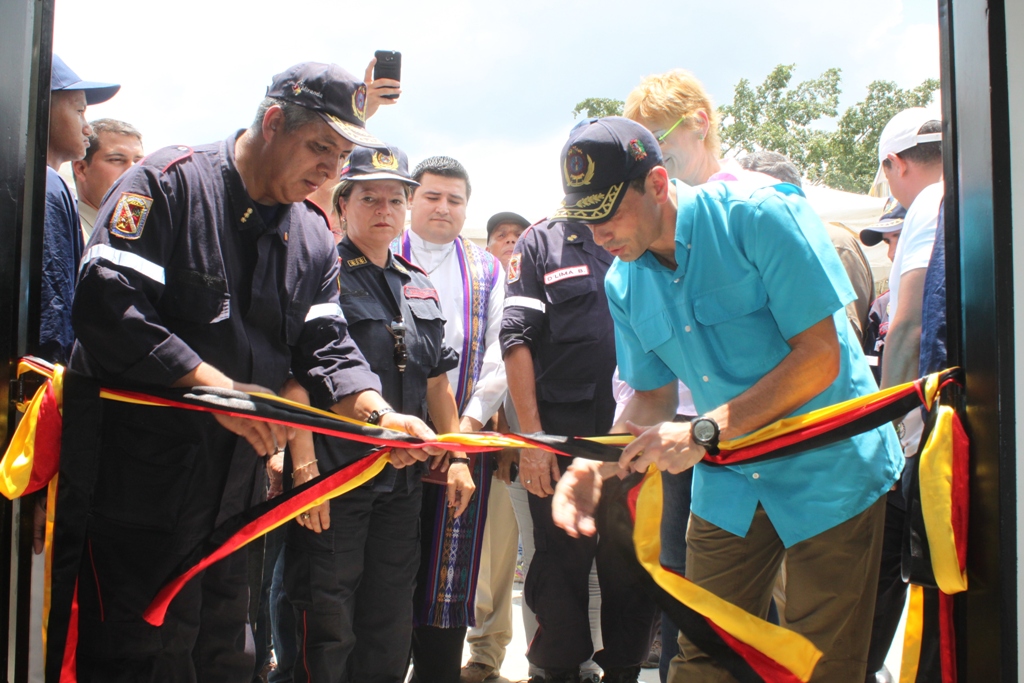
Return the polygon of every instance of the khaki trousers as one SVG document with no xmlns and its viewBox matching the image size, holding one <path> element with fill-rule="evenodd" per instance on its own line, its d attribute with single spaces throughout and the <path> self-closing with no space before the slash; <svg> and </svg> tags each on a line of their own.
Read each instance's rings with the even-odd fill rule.
<svg viewBox="0 0 1024 683">
<path fill-rule="evenodd" d="M 494 477 L 491 483 L 482 547 L 475 606 L 476 627 L 469 629 L 467 638 L 470 648 L 470 661 L 488 665 L 499 671 L 512 638 L 513 626 L 512 592 L 518 551 L 519 532 L 507 485 Z"/>
<path fill-rule="evenodd" d="M 766 618 L 780 564 L 785 558 L 788 576 L 783 620 L 787 627 L 805 636 L 823 652 L 810 683 L 850 683 L 864 680 L 878 576 L 885 514 L 885 496 L 861 513 L 835 527 L 786 549 L 760 504 L 745 539 L 735 536 L 691 513 L 687 538 L 686 578 L 751 613 Z M 680 634 L 680 654 L 672 661 L 668 680 L 672 683 L 726 683 L 734 678 Z"/>
</svg>

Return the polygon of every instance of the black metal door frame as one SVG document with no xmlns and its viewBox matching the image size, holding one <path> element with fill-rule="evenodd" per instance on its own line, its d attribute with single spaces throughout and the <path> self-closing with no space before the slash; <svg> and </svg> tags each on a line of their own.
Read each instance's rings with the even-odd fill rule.
<svg viewBox="0 0 1024 683">
<path fill-rule="evenodd" d="M 0 407 L 0 444 L 7 444 L 13 424 L 12 384 L 17 358 L 34 349 L 39 329 L 39 276 L 42 260 L 41 218 L 45 201 L 46 155 L 50 91 L 49 84 L 52 44 L 53 0 L 3 0 L 0 4 L 0 64 L 4 64 L 0 84 Z M 4 501 L 0 509 L 0 586 L 9 586 L 0 592 L 0 640 L 8 645 L 0 650 L 0 669 L 6 682 L 17 683 L 28 681 L 29 600 L 32 533 L 32 501 Z"/>
<path fill-rule="evenodd" d="M 966 369 L 966 415 L 972 441 L 968 572 L 970 589 L 956 600 L 959 681 L 1018 681 L 1016 457 L 1015 423 L 1013 279 L 1008 87 L 1004 0 L 939 0 L 946 192 L 945 221 L 950 362 Z"/>
</svg>

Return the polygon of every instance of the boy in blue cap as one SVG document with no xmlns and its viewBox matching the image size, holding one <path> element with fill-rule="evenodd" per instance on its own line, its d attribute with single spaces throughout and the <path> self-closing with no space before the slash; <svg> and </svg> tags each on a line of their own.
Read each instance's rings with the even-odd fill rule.
<svg viewBox="0 0 1024 683">
<path fill-rule="evenodd" d="M 63 163 L 83 159 L 89 146 L 88 138 L 92 131 L 85 117 L 86 106 L 108 101 L 119 91 L 120 85 L 84 81 L 67 66 L 55 53 L 52 58 L 46 193 L 44 216 L 44 234 L 40 332 L 40 354 L 48 360 L 64 364 L 68 361 L 74 339 L 70 316 L 78 265 L 84 249 L 77 204 L 69 187 L 57 171 Z"/>
</svg>

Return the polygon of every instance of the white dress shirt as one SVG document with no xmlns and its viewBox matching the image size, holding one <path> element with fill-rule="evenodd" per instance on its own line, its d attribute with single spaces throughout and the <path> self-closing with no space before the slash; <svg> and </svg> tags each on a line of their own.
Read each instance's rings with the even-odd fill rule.
<svg viewBox="0 0 1024 683">
<path fill-rule="evenodd" d="M 438 244 L 427 242 L 409 229 L 411 261 L 425 271 L 439 294 L 445 321 L 445 343 L 460 353 L 460 367 L 450 370 L 447 375 L 454 391 L 458 384 L 461 368 L 467 361 L 462 355 L 464 339 L 464 288 L 463 277 L 454 243 Z M 507 392 L 507 383 L 499 340 L 504 300 L 504 272 L 499 262 L 499 279 L 489 298 L 486 323 L 485 342 L 486 347 L 480 374 L 462 415 L 474 418 L 483 424 L 496 413 Z"/>
<path fill-rule="evenodd" d="M 84 240 L 85 244 L 89 242 L 91 235 L 93 231 L 98 211 L 83 201 L 78 201 L 78 208 Z"/>
</svg>

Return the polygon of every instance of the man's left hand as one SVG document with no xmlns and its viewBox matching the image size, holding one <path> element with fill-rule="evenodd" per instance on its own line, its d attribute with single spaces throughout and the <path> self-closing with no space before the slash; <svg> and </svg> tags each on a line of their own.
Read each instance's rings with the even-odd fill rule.
<svg viewBox="0 0 1024 683">
<path fill-rule="evenodd" d="M 702 447 L 692 443 L 690 434 L 691 426 L 689 422 L 663 422 L 653 426 L 640 426 L 627 421 L 627 430 L 637 438 L 624 449 L 619 461 L 620 468 L 644 473 L 652 463 L 660 470 L 675 474 L 682 472 L 692 467 L 704 457 L 705 451 Z"/>
<path fill-rule="evenodd" d="M 392 412 L 382 415 L 379 426 L 386 429 L 403 432 L 427 441 L 436 441 L 436 434 L 420 419 L 413 416 Z M 421 448 L 413 448 L 391 449 L 391 463 L 397 468 L 402 468 L 418 462 L 426 461 L 429 457 L 443 455 L 447 449 L 435 447 L 425 447 Z"/>
<path fill-rule="evenodd" d="M 367 88 L 367 96 L 365 108 L 365 117 L 368 119 L 374 115 L 380 106 L 397 104 L 397 98 L 385 98 L 384 95 L 401 95 L 400 81 L 384 78 L 373 80 L 373 70 L 376 63 L 376 57 L 374 57 L 367 66 L 364 77 L 364 82 Z"/>
</svg>

